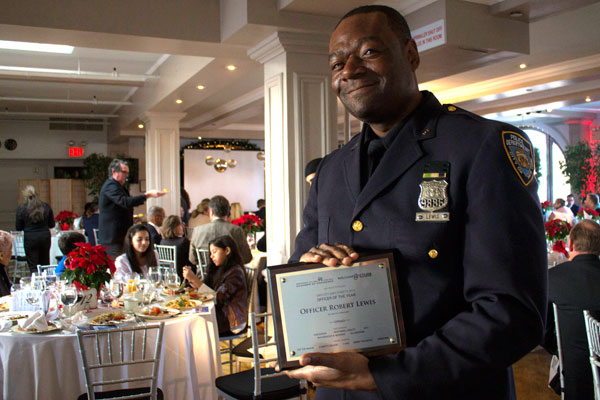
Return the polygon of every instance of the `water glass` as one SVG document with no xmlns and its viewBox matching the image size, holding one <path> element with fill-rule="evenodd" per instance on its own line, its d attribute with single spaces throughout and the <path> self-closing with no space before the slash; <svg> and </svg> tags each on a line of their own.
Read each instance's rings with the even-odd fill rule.
<svg viewBox="0 0 600 400">
<path fill-rule="evenodd" d="M 109 283 L 110 292 L 115 300 L 120 298 L 123 295 L 124 287 L 123 283 L 113 280 Z"/>
</svg>

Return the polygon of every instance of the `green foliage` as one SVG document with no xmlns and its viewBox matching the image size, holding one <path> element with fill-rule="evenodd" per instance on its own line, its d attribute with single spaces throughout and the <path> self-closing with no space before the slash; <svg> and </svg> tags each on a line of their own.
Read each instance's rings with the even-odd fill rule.
<svg viewBox="0 0 600 400">
<path fill-rule="evenodd" d="M 567 178 L 567 183 L 571 184 L 574 193 L 585 193 L 586 184 L 588 176 L 598 176 L 599 169 L 599 147 L 593 150 L 588 143 L 580 142 L 575 145 L 566 147 L 564 152 L 565 162 L 560 161 L 560 167 L 563 174 Z"/>
<path fill-rule="evenodd" d="M 541 168 L 541 158 L 539 149 L 534 147 L 534 152 L 535 172 L 535 176 L 538 181 L 542 177 Z"/>
<path fill-rule="evenodd" d="M 111 161 L 115 158 L 106 156 L 102 154 L 92 153 L 83 160 L 85 171 L 84 179 L 86 180 L 86 186 L 88 190 L 89 196 L 93 197 L 94 202 L 98 202 L 100 191 L 104 183 L 108 178 L 108 168 Z M 137 175 L 137 164 L 130 163 L 130 175 Z M 116 158 L 126 160 L 128 157 L 122 154 L 117 154 Z M 129 182 L 126 182 L 125 187 L 129 190 Z"/>
</svg>

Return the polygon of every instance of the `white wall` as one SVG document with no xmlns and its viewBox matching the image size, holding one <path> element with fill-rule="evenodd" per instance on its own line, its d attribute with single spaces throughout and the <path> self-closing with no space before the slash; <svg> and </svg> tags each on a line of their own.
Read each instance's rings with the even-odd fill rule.
<svg viewBox="0 0 600 400">
<path fill-rule="evenodd" d="M 87 141 L 86 154 L 94 152 L 107 154 L 106 132 L 56 131 L 49 131 L 48 122 L 36 121 L 18 121 L 0 120 L 0 139 L 2 143 L 0 150 L 0 194 L 0 230 L 15 230 L 15 212 L 20 200 L 18 192 L 18 179 L 54 179 L 54 167 L 61 166 L 67 166 L 72 167 L 83 166 L 83 157 L 79 159 L 69 159 L 67 141 L 74 139 L 78 145 L 81 141 Z M 5 139 L 14 138 L 17 142 L 17 148 L 13 151 L 8 151 L 4 146 Z"/>
<path fill-rule="evenodd" d="M 203 198 L 208 198 L 219 194 L 225 196 L 230 203 L 239 202 L 245 211 L 256 211 L 256 200 L 265 198 L 264 185 L 264 163 L 256 158 L 258 151 L 232 151 L 228 153 L 218 150 L 185 149 L 184 154 L 184 186 L 191 199 L 191 207 L 192 211 Z M 205 158 L 209 155 L 218 158 L 234 159 L 238 162 L 235 168 L 228 168 L 225 172 L 220 173 L 205 164 Z"/>
</svg>

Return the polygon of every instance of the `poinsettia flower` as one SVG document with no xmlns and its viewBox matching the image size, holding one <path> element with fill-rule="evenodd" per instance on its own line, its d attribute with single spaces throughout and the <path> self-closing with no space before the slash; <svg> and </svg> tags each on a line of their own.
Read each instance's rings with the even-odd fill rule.
<svg viewBox="0 0 600 400">
<path fill-rule="evenodd" d="M 552 250 L 563 254 L 568 258 L 569 257 L 568 252 L 566 248 L 565 242 L 561 240 L 559 240 L 553 245 Z"/>
</svg>

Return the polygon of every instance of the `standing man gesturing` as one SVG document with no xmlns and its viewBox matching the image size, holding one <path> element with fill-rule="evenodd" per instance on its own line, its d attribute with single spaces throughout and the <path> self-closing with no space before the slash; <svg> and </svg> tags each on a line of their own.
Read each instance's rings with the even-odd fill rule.
<svg viewBox="0 0 600 400">
<path fill-rule="evenodd" d="M 99 207 L 100 211 L 99 220 L 99 236 L 100 243 L 108 248 L 107 253 L 114 258 L 121 254 L 124 240 L 127 230 L 133 223 L 133 208 L 144 203 L 148 197 L 160 197 L 167 193 L 155 190 L 149 191 L 141 195 L 131 197 L 124 185 L 129 174 L 129 167 L 126 161 L 115 159 L 109 164 L 109 177 L 101 189 L 99 199 Z"/>
<path fill-rule="evenodd" d="M 431 92 L 419 91 L 415 72 L 420 62 L 417 46 L 404 19 L 395 9 L 383 6 L 363 6 L 344 15 L 330 38 L 329 62 L 332 73 L 332 87 L 348 111 L 363 122 L 363 130 L 346 145 L 323 158 L 317 170 L 304 213 L 304 227 L 296 239 L 293 261 L 320 262 L 328 265 L 351 264 L 361 251 L 393 250 L 408 347 L 398 353 L 370 358 L 355 352 L 304 354 L 299 362 L 305 367 L 286 373 L 294 378 L 305 378 L 318 386 L 315 399 L 418 399 L 503 400 L 515 398 L 511 365 L 542 341 L 546 313 L 547 283 L 546 247 L 531 144 L 525 133 L 507 124 L 488 120 L 451 105 L 441 105 Z"/>
</svg>

